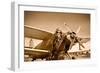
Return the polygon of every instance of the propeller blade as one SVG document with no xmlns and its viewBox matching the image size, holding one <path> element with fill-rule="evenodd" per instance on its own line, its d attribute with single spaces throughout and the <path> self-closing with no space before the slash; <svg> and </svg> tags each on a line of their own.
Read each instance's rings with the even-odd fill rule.
<svg viewBox="0 0 100 73">
<path fill-rule="evenodd" d="M 78 41 L 80 47 L 81 45 L 84 49 L 85 47 L 82 43 Z"/>
<path fill-rule="evenodd" d="M 72 48 L 73 44 L 71 42 L 69 49 L 70 50 Z"/>
<path fill-rule="evenodd" d="M 80 26 L 79 26 L 76 32 L 76 34 L 79 33 L 80 29 Z"/>
<path fill-rule="evenodd" d="M 74 44 L 75 38 L 73 41 L 72 39 L 69 49 L 71 49 Z"/>
<path fill-rule="evenodd" d="M 81 50 L 81 47 L 79 43 L 79 50 Z"/>
<path fill-rule="evenodd" d="M 69 25 L 67 25 L 64 21 L 64 25 L 68 27 L 65 27 L 68 31 L 73 32 L 71 28 L 70 29 Z"/>
<path fill-rule="evenodd" d="M 79 50 L 81 50 L 81 47 L 85 48 L 85 45 L 84 47 L 83 42 L 82 44 L 80 40 L 77 36 L 77 40 L 79 44 Z"/>
</svg>

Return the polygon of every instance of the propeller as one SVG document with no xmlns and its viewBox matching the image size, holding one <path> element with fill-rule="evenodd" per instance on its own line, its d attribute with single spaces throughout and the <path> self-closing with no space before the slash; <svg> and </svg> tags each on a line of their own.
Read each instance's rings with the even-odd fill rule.
<svg viewBox="0 0 100 73">
<path fill-rule="evenodd" d="M 71 43 L 69 48 L 70 50 L 75 43 L 76 40 L 78 44 L 79 42 L 79 50 L 81 50 L 81 47 L 86 48 L 84 46 L 80 41 L 78 36 L 76 35 L 78 34 L 80 30 L 80 25 L 75 33 L 73 30 L 68 26 L 70 25 L 67 25 L 64 21 L 64 25 L 67 26 L 66 29 L 69 30 L 70 40 L 71 38 Z"/>
</svg>

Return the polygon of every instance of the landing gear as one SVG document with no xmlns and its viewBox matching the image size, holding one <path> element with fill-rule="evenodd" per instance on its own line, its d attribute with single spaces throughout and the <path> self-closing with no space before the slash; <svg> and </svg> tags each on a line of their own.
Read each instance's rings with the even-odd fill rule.
<svg viewBox="0 0 100 73">
<path fill-rule="evenodd" d="M 36 60 L 37 59 L 33 58 L 32 61 Z"/>
<path fill-rule="evenodd" d="M 72 58 L 73 60 L 76 59 L 74 56 Z"/>
</svg>

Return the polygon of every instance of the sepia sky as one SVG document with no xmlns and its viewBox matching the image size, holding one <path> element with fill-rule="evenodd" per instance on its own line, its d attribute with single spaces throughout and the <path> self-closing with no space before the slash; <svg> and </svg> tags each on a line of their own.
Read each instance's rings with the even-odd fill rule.
<svg viewBox="0 0 100 73">
<path fill-rule="evenodd" d="M 85 14 L 73 13 L 59 13 L 55 12 L 57 13 L 53 12 L 39 12 L 29 11 L 25 11 L 24 14 L 24 23 L 25 25 L 29 25 L 33 27 L 38 28 L 42 30 L 47 31 L 53 33 L 55 32 L 56 28 L 60 28 L 63 32 L 67 32 L 68 30 L 64 27 L 66 27 L 64 24 L 64 22 L 70 26 L 72 30 L 76 32 L 76 31 L 80 25 L 80 30 L 78 34 L 77 35 L 81 37 L 90 37 L 90 16 L 89 14 Z"/>
</svg>

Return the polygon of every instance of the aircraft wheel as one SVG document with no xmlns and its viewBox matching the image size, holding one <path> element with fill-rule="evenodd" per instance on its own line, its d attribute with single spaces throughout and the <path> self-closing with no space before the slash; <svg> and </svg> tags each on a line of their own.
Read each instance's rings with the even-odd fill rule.
<svg viewBox="0 0 100 73">
<path fill-rule="evenodd" d="M 33 58 L 32 61 L 37 60 Z"/>
<path fill-rule="evenodd" d="M 76 59 L 74 56 L 72 58 L 73 60 Z"/>
</svg>

